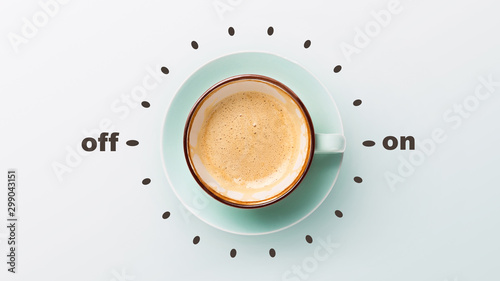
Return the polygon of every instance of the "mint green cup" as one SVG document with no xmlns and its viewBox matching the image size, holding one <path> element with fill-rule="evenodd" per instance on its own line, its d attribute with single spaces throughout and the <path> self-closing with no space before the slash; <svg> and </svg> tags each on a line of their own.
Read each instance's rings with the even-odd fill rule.
<svg viewBox="0 0 500 281">
<path fill-rule="evenodd" d="M 302 182 L 309 169 L 315 154 L 332 154 L 345 152 L 345 137 L 341 134 L 315 133 L 313 122 L 307 109 L 296 93 L 284 84 L 270 77 L 256 74 L 241 74 L 224 79 L 218 82 L 205 91 L 195 103 L 190 112 L 186 121 L 183 138 L 184 153 L 187 165 L 193 177 L 203 190 L 215 199 L 229 206 L 241 208 L 259 208 L 271 205 L 285 198 Z M 284 104 L 291 106 L 289 113 L 292 116 L 301 116 L 296 121 L 302 129 L 296 136 L 301 140 L 299 145 L 294 148 L 298 153 L 297 159 L 291 159 L 289 164 L 295 167 L 289 174 L 271 185 L 264 185 L 257 187 L 247 188 L 245 192 L 252 194 L 243 199 L 243 193 L 235 191 L 234 183 L 226 183 L 218 182 L 210 173 L 193 148 L 196 146 L 198 136 L 202 128 L 203 120 L 209 115 L 205 113 L 224 98 L 240 92 L 258 92 L 272 97 Z M 238 198 L 235 194 L 240 194 Z"/>
</svg>

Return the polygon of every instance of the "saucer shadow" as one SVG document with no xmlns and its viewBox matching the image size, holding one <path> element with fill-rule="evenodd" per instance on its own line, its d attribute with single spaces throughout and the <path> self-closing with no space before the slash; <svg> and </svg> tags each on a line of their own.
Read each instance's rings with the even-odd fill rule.
<svg viewBox="0 0 500 281">
<path fill-rule="evenodd" d="M 234 220 L 240 222 L 240 225 L 245 226 L 239 231 L 243 232 L 250 227 L 256 232 L 264 233 L 271 229 L 275 229 L 276 224 L 289 226 L 297 223 L 312 213 L 316 209 L 311 209 L 311 206 L 319 206 L 322 201 L 328 196 L 329 192 L 324 190 L 333 188 L 332 177 L 331 173 L 338 173 L 343 154 L 317 154 L 314 158 L 310 168 L 305 178 L 295 190 L 282 200 L 272 205 L 256 209 L 238 209 L 231 212 L 226 212 L 224 208 L 217 208 L 220 216 L 229 223 Z M 318 198 L 318 194 L 326 194 L 323 198 Z M 236 209 L 234 207 L 224 206 L 224 207 Z M 218 204 L 223 204 L 213 200 Z M 299 221 L 296 217 L 300 217 Z M 244 221 L 243 225 L 240 221 Z"/>
</svg>

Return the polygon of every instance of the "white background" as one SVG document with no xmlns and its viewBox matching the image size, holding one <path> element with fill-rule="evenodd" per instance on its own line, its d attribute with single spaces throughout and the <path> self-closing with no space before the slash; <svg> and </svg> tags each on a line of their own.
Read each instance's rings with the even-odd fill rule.
<svg viewBox="0 0 500 281">
<path fill-rule="evenodd" d="M 0 171 L 5 175 L 8 168 L 17 168 L 19 177 L 18 275 L 9 274 L 5 263 L 7 228 L 0 228 L 0 280 L 395 280 L 499 280 L 500 248 L 500 193 L 498 176 L 500 149 L 500 86 L 493 87 L 489 96 L 481 100 L 473 96 L 480 84 L 479 77 L 500 82 L 499 2 L 495 1 L 398 1 L 396 12 L 381 25 L 374 20 L 381 10 L 388 10 L 389 1 L 253 1 L 237 0 L 193 1 L 73 1 L 48 8 L 53 15 L 44 17 L 43 1 L 3 1 L 0 5 Z M 161 128 L 168 105 L 183 81 L 200 66 L 219 55 L 244 50 L 273 52 L 298 62 L 319 78 L 330 89 L 342 115 L 348 146 L 339 178 L 330 196 L 313 215 L 290 229 L 264 236 L 239 236 L 214 229 L 188 213 L 171 191 L 161 166 L 160 147 Z M 119 146 L 116 153 L 98 151 L 74 158 L 74 154 L 88 133 L 120 131 L 120 140 L 137 139 L 141 144 L 137 147 Z M 387 151 L 379 144 L 386 135 L 413 135 L 421 145 L 438 129 L 446 136 L 427 154 L 399 150 Z M 162 76 L 156 86 L 128 105 L 124 102 L 149 74 L 148 69 L 158 72 L 161 66 L 169 67 L 170 73 Z M 1 217 L 6 217 L 6 179 L 0 195 Z M 413 158 L 412 169 L 402 174 L 397 168 Z M 386 178 L 389 172 L 404 181 L 391 185 Z M 53 165 L 65 165 L 69 170 L 58 177 Z M 349 44 L 358 50 L 347 56 L 340 47 Z M 370 149 L 360 144 L 368 138 L 378 143 Z M 321 240 L 336 242 L 334 249 L 322 247 Z M 24 19 L 39 26 L 28 32 Z M 139 106 L 142 99 L 151 102 L 149 110 Z M 465 103 L 466 110 L 462 116 L 454 111 Z M 147 187 L 140 183 L 146 176 L 153 180 Z M 192 39 L 200 43 L 198 51 L 190 47 Z M 233 260 L 228 254 L 233 247 L 239 252 Z M 196 234 L 202 238 L 197 246 L 191 242 Z M 305 243 L 304 235 L 312 235 L 314 243 Z M 229 25 L 237 32 L 232 38 L 227 33 Z M 351 104 L 356 98 L 364 102 L 357 108 Z M 268 255 L 270 247 L 278 252 L 274 259 Z M 335 65 L 343 66 L 341 73 L 332 73 Z M 354 175 L 364 178 L 360 185 L 353 181 Z M 266 35 L 269 25 L 275 28 L 273 36 Z M 167 220 L 160 218 L 164 211 L 172 212 Z M 336 209 L 343 211 L 342 219 L 333 215 Z M 313 42 L 308 50 L 302 46 L 305 40 Z M 363 42 L 359 36 L 372 28 Z"/>
</svg>

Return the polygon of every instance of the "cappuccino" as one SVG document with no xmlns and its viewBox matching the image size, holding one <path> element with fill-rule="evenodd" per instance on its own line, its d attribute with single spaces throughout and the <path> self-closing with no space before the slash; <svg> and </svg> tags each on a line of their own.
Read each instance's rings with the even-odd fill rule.
<svg viewBox="0 0 500 281">
<path fill-rule="evenodd" d="M 294 183 L 293 179 L 301 172 L 309 144 L 305 118 L 295 102 L 283 92 L 276 96 L 256 91 L 241 91 L 228 96 L 208 107 L 204 114 L 203 123 L 197 138 L 197 146 L 192 148 L 195 155 L 198 155 L 206 170 L 214 180 L 214 183 L 207 183 L 214 191 L 227 198 L 246 202 L 264 200 L 285 191 L 289 185 Z"/>
</svg>

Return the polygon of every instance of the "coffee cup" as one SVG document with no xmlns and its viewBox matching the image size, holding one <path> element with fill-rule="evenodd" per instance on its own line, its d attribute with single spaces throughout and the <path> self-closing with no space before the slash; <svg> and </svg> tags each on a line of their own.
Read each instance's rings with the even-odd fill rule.
<svg viewBox="0 0 500 281">
<path fill-rule="evenodd" d="M 312 120 L 305 106 L 296 94 L 284 84 L 270 77 L 254 74 L 244 74 L 227 78 L 217 83 L 204 92 L 191 109 L 185 124 L 183 140 L 184 154 L 189 170 L 202 189 L 218 201 L 234 207 L 245 208 L 255 208 L 267 206 L 283 199 L 297 187 L 306 175 L 315 154 L 342 153 L 345 148 L 345 138 L 342 134 L 315 133 Z"/>
</svg>

